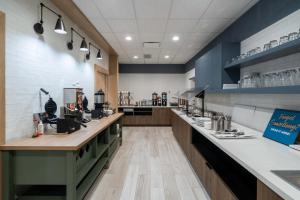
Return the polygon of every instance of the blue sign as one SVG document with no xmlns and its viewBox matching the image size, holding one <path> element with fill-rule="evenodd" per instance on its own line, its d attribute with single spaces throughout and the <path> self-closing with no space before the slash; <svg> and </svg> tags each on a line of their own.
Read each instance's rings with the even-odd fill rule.
<svg viewBox="0 0 300 200">
<path fill-rule="evenodd" d="M 298 135 L 300 132 L 300 112 L 298 111 L 294 111 L 279 109 L 275 109 L 275 110 L 267 127 L 265 131 L 263 136 L 267 138 L 271 139 L 286 145 L 294 144 L 297 139 Z"/>
</svg>

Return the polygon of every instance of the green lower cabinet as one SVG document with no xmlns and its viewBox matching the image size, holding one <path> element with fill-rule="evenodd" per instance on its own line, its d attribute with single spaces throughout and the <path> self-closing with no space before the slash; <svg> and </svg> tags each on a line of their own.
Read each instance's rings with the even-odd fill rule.
<svg viewBox="0 0 300 200">
<path fill-rule="evenodd" d="M 3 167 L 4 185 L 3 200 L 59 200 L 82 200 L 87 193 L 94 182 L 105 167 L 107 167 L 112 158 L 113 154 L 117 151 L 122 137 L 121 132 L 122 127 L 120 119 L 94 138 L 77 151 L 3 151 Z"/>
</svg>

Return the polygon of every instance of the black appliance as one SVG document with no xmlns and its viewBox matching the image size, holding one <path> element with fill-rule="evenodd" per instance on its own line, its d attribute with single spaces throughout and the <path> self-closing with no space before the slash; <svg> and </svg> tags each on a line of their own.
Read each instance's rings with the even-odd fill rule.
<svg viewBox="0 0 300 200">
<path fill-rule="evenodd" d="M 167 93 L 166 92 L 162 92 L 162 106 L 167 106 Z"/>
<path fill-rule="evenodd" d="M 102 118 L 104 115 L 104 110 L 105 98 L 105 94 L 101 88 L 100 90 L 95 93 L 94 96 L 94 101 L 95 109 L 91 111 L 92 117 L 92 118 L 96 119 L 94 118 Z"/>
<path fill-rule="evenodd" d="M 58 119 L 57 124 L 57 133 L 67 133 L 69 134 L 76 131 L 80 129 L 81 123 L 77 121 L 73 118 L 67 118 L 65 119 Z"/>
<path fill-rule="evenodd" d="M 154 106 L 158 106 L 158 95 L 155 91 L 153 94 L 152 92 L 152 105 Z"/>
</svg>

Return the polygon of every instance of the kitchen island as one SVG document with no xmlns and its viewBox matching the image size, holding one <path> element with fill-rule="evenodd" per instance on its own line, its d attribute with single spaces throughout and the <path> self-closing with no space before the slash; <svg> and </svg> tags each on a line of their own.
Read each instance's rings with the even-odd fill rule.
<svg viewBox="0 0 300 200">
<path fill-rule="evenodd" d="M 172 126 L 174 135 L 208 193 L 212 199 L 230 200 L 237 199 L 278 200 L 282 199 L 293 200 L 300 199 L 300 191 L 290 184 L 273 173 L 272 170 L 300 170 L 300 152 L 294 150 L 286 146 L 266 138 L 262 137 L 262 133 L 238 124 L 233 123 L 233 127 L 245 132 L 254 136 L 254 139 L 218 139 L 212 135 L 212 131 L 196 125 L 195 121 L 180 111 L 172 109 Z"/>
<path fill-rule="evenodd" d="M 64 199 L 68 200 L 83 199 L 85 195 L 99 174 L 105 167 L 109 167 L 109 164 L 122 141 L 122 113 L 117 113 L 107 117 L 87 123 L 87 128 L 83 128 L 71 134 L 65 134 L 43 135 L 37 138 L 25 138 L 16 140 L 0 146 L 0 150 L 3 151 L 4 163 L 4 200 L 10 200 L 17 196 L 20 199 L 47 199 L 51 200 L 56 199 Z"/>
</svg>

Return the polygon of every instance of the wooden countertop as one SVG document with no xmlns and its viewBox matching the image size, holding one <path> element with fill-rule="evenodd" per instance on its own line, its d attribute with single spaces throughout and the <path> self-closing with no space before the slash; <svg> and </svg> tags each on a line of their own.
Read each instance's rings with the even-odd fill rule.
<svg viewBox="0 0 300 200">
<path fill-rule="evenodd" d="M 88 123 L 86 128 L 82 128 L 79 130 L 70 134 L 65 134 L 45 135 L 35 138 L 24 138 L 15 140 L 0 146 L 0 150 L 56 150 L 54 151 L 63 150 L 68 150 L 72 151 L 77 150 L 93 138 L 100 132 L 109 126 L 114 122 L 123 116 L 123 113 L 117 113 L 108 117 L 98 120 L 94 120 Z"/>
</svg>

